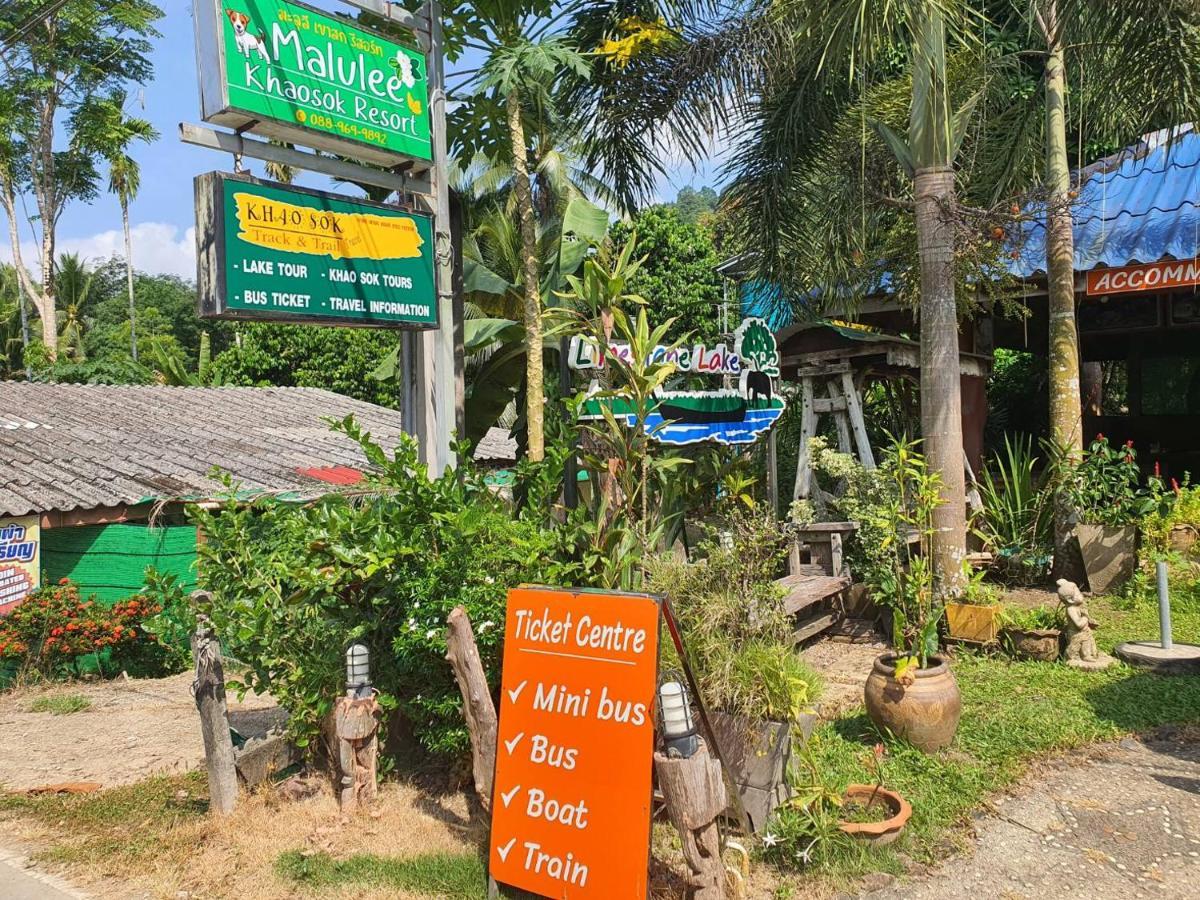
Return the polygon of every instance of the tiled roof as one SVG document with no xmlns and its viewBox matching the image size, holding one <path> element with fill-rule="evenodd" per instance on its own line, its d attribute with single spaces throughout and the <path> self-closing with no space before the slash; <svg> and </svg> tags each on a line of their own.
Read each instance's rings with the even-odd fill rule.
<svg viewBox="0 0 1200 900">
<path fill-rule="evenodd" d="M 359 447 L 345 436 L 331 431 L 326 421 L 352 415 L 385 449 L 392 450 L 402 433 L 400 412 L 313 388 L 215 388 L 147 386 L 62 385 L 0 382 L 0 515 L 92 509 L 158 500 L 206 498 L 223 494 L 223 488 L 209 476 L 215 468 L 229 472 L 244 492 L 273 492 L 313 498 L 336 488 L 330 483 L 349 483 L 347 470 L 357 471 L 368 465 Z M 328 471 L 339 473 L 340 478 L 321 477 Z"/>
</svg>

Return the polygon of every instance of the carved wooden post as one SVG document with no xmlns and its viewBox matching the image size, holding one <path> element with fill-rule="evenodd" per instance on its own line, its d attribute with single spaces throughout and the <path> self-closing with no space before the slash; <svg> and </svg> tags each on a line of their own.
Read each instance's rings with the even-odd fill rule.
<svg viewBox="0 0 1200 900">
<path fill-rule="evenodd" d="M 221 816 L 232 814 L 236 805 L 238 785 L 232 741 L 228 722 L 221 649 L 210 620 L 201 613 L 197 618 L 197 629 L 192 638 L 191 644 L 196 673 L 193 691 L 200 717 L 209 786 L 210 808 Z M 212 599 L 206 592 L 198 591 L 192 594 L 194 603 Z"/>
<path fill-rule="evenodd" d="M 689 758 L 671 758 L 660 752 L 654 754 L 655 769 L 668 814 L 681 836 L 684 856 L 689 868 L 689 897 L 695 900 L 725 900 L 727 895 L 725 870 L 720 851 L 720 840 L 716 820 L 726 807 L 727 799 L 720 764 L 709 756 L 706 744 L 701 739 L 698 751 Z"/>
<path fill-rule="evenodd" d="M 448 616 L 447 659 L 451 664 L 464 701 L 464 712 L 472 745 L 473 773 L 476 790 L 485 812 L 490 814 L 492 799 L 498 727 L 498 719 L 479 654 L 468 615 L 462 606 L 457 606 Z"/>
<path fill-rule="evenodd" d="M 377 734 L 379 706 L 373 695 L 356 699 L 348 697 L 339 698 L 335 706 L 335 726 L 338 742 L 338 763 L 342 773 L 339 798 L 341 811 L 348 814 L 375 798 L 377 793 L 376 777 L 378 744 Z"/>
</svg>

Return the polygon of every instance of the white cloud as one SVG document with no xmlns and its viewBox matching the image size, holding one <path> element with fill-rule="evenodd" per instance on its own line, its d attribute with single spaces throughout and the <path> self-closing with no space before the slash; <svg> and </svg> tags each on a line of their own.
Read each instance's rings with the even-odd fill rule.
<svg viewBox="0 0 1200 900">
<path fill-rule="evenodd" d="M 194 226 L 183 230 L 172 224 L 156 222 L 144 222 L 131 226 L 132 257 L 136 269 L 152 274 L 172 274 L 194 281 L 196 274 L 195 235 Z M 87 237 L 59 237 L 57 244 L 58 253 L 74 253 L 94 264 L 102 263 L 114 257 L 124 259 L 124 238 L 122 230 L 116 229 L 101 232 Z M 32 242 L 22 242 L 21 253 L 25 265 L 36 272 L 40 258 L 38 247 Z M 10 244 L 5 240 L 0 246 L 0 260 L 11 262 L 12 256 Z"/>
</svg>

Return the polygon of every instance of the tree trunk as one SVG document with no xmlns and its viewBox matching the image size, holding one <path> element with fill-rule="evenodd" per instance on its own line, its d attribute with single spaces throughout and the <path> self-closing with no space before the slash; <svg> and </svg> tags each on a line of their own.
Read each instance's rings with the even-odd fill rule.
<svg viewBox="0 0 1200 900">
<path fill-rule="evenodd" d="M 527 151 L 519 98 L 515 90 L 507 96 L 507 116 L 513 155 L 514 187 L 521 231 L 524 293 L 524 320 L 526 335 L 526 390 L 527 406 L 528 458 L 537 463 L 544 458 L 544 399 L 541 301 L 539 294 L 539 262 L 537 250 L 537 235 L 531 186 L 528 170 Z"/>
<path fill-rule="evenodd" d="M 126 274 L 131 335 L 131 354 L 134 362 L 138 362 L 138 350 L 136 330 L 136 317 L 133 272 L 131 253 L 131 238 L 128 200 L 123 194 L 120 200 L 123 222 L 126 262 Z"/>
<path fill-rule="evenodd" d="M 41 274 L 42 272 L 41 296 L 35 300 L 42 325 L 42 338 L 49 358 L 52 362 L 57 357 L 58 345 L 58 329 L 54 272 L 55 235 L 52 228 L 43 223 Z"/>
<path fill-rule="evenodd" d="M 914 178 L 921 285 L 920 316 L 921 357 L 921 414 L 924 450 L 929 467 L 942 476 L 941 503 L 934 511 L 932 541 L 934 570 L 939 592 L 945 597 L 960 594 L 964 585 L 962 567 L 966 550 L 965 491 L 958 328 L 953 267 L 953 224 L 955 197 L 954 172 L 948 168 L 918 169 Z"/>
<path fill-rule="evenodd" d="M 234 753 L 228 720 L 221 649 L 211 623 L 206 616 L 200 615 L 197 619 L 197 628 L 190 641 L 197 674 L 193 690 L 200 719 L 207 769 L 211 810 L 219 816 L 229 816 L 234 810 L 237 802 L 238 786 Z M 197 603 L 204 592 L 198 591 L 193 594 L 193 604 Z"/>
<path fill-rule="evenodd" d="M 1056 4 L 1050 3 L 1046 12 L 1049 29 L 1049 55 L 1046 67 L 1046 179 L 1048 192 L 1046 249 L 1047 253 L 1049 334 L 1048 365 L 1050 436 L 1071 465 L 1080 459 L 1083 447 L 1079 347 L 1076 320 L 1074 281 L 1074 251 L 1071 207 L 1072 203 L 1065 120 L 1066 88 L 1064 51 L 1057 37 Z M 1055 504 L 1055 573 L 1068 578 L 1073 573 L 1069 541 L 1075 514 L 1065 496 L 1059 494 Z"/>
<path fill-rule="evenodd" d="M 472 747 L 473 775 L 477 794 L 484 811 L 491 814 L 498 729 L 498 720 L 469 618 L 463 606 L 453 608 L 448 618 L 447 647 L 446 658 L 450 663 L 463 698 L 463 710 Z"/>
</svg>

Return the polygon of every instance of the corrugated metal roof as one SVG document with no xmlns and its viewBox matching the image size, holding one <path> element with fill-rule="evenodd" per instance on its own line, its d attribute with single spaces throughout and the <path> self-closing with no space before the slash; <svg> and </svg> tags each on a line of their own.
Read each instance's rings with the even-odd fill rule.
<svg viewBox="0 0 1200 900">
<path fill-rule="evenodd" d="M 1158 261 L 1165 258 L 1189 259 L 1200 255 L 1200 136 L 1190 130 L 1169 140 L 1161 133 L 1151 135 L 1111 159 L 1101 161 L 1084 170 L 1073 209 L 1076 271 Z M 1030 277 L 1046 271 L 1045 205 L 1029 205 L 1025 211 L 1033 218 L 1023 223 L 1017 248 L 1020 256 L 1009 264 L 1009 271 L 1021 277 Z"/>
<path fill-rule="evenodd" d="M 128 505 L 154 500 L 213 497 L 224 492 L 211 475 L 215 468 L 230 473 L 244 491 L 318 496 L 331 490 L 328 482 L 303 474 L 301 470 L 364 469 L 368 463 L 356 443 L 330 429 L 326 421 L 351 415 L 389 451 L 398 443 L 402 430 L 399 412 L 323 390 L 308 388 L 212 388 L 148 386 L 58 385 L 4 382 L 0 384 L 0 515 L 10 515 Z"/>
</svg>

